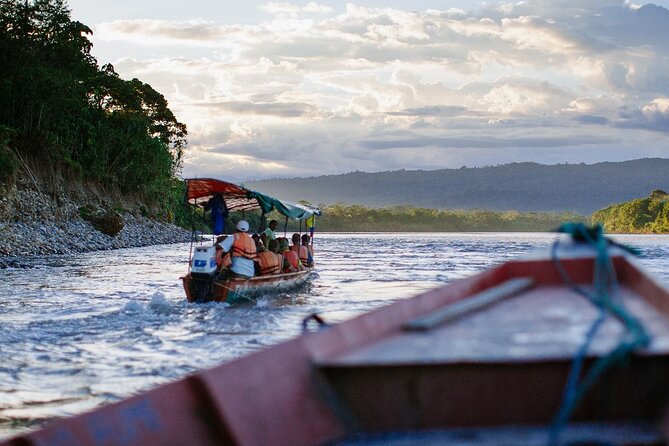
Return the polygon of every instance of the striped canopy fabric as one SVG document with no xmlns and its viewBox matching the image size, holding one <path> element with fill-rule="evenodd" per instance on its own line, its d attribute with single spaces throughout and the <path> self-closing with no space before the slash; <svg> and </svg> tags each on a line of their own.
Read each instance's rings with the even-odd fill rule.
<svg viewBox="0 0 669 446">
<path fill-rule="evenodd" d="M 321 214 L 320 210 L 279 200 L 264 194 L 244 188 L 235 184 L 215 179 L 205 178 L 199 179 L 185 179 L 187 187 L 187 199 L 189 203 L 203 206 L 216 194 L 220 194 L 223 198 L 229 211 L 262 210 L 265 214 L 275 210 L 281 214 L 292 219 L 302 220 Z"/>
</svg>

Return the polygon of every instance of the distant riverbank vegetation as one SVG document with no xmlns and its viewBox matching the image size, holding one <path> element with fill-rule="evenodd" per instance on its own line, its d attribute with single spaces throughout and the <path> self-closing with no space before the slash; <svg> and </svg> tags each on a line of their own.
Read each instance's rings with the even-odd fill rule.
<svg viewBox="0 0 669 446">
<path fill-rule="evenodd" d="M 110 63 L 100 66 L 91 54 L 90 29 L 82 23 L 71 20 L 69 8 L 64 0 L 5 0 L 0 3 L 0 52 L 3 56 L 0 65 L 0 186 L 13 184 L 18 180 L 44 184 L 50 182 L 54 189 L 70 184 L 93 185 L 97 191 L 116 192 L 156 206 L 167 216 L 186 217 L 182 209 L 183 185 L 175 178 L 181 167 L 187 132 L 186 126 L 178 121 L 170 109 L 164 96 L 139 79 L 125 80 L 120 78 Z"/>
<path fill-rule="evenodd" d="M 669 195 L 665 192 L 661 190 L 655 190 L 648 197 L 634 200 L 610 206 L 604 209 L 597 211 L 592 214 L 592 222 L 603 224 L 605 231 L 615 233 L 669 233 Z"/>
<path fill-rule="evenodd" d="M 503 232 L 550 231 L 566 221 L 585 221 L 585 217 L 572 213 L 563 213 L 559 214 L 509 211 L 505 212 L 478 210 L 444 210 L 398 206 L 383 208 L 369 208 L 357 205 L 349 206 L 338 204 L 325 207 L 323 216 L 317 219 L 317 229 L 321 231 L 403 232 L 475 232 L 498 231 Z"/>
<path fill-rule="evenodd" d="M 327 206 L 320 205 L 324 215 L 316 218 L 316 232 L 544 232 L 551 231 L 567 221 L 586 222 L 586 217 L 573 213 L 543 213 L 510 211 L 504 212 L 477 210 L 443 210 L 398 206 L 382 208 L 369 208 L 358 205 L 335 204 Z M 235 223 L 243 218 L 249 221 L 253 232 L 261 229 L 260 217 L 255 213 L 231 213 L 227 226 L 228 232 L 233 232 Z M 304 224 L 289 220 L 286 230 L 291 233 L 306 230 Z M 283 233 L 285 218 L 276 213 L 266 215 L 267 222 L 274 218 L 280 223 L 277 232 Z M 201 222 L 207 221 L 203 215 L 195 220 Z"/>
</svg>

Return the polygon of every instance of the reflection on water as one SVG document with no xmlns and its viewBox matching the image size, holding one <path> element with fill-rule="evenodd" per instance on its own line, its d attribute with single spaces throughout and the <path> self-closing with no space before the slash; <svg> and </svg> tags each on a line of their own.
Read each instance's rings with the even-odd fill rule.
<svg viewBox="0 0 669 446">
<path fill-rule="evenodd" d="M 188 245 L 169 245 L 30 260 L 25 268 L 0 269 L 0 436 L 7 436 L 52 417 L 78 413 L 103 404 L 298 335 L 303 317 L 318 312 L 331 322 L 339 322 L 366 311 L 471 274 L 534 249 L 548 246 L 555 237 L 551 234 L 317 234 L 315 245 L 318 272 L 308 285 L 280 296 L 261 296 L 255 303 L 233 307 L 223 304 L 187 304 L 178 278 L 187 270 Z M 641 250 L 641 262 L 667 282 L 669 278 L 669 239 L 661 236 L 620 236 L 615 239 Z"/>
</svg>

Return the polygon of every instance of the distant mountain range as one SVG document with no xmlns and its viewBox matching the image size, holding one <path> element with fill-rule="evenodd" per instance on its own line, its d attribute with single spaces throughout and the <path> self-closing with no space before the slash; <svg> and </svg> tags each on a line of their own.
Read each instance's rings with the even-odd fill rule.
<svg viewBox="0 0 669 446">
<path fill-rule="evenodd" d="M 571 211 L 586 215 L 610 205 L 646 196 L 655 189 L 669 190 L 669 159 L 652 158 L 620 162 L 607 162 L 592 164 L 571 164 L 545 165 L 534 163 L 517 163 L 488 167 L 432 170 L 404 170 L 375 173 L 355 172 L 344 174 L 302 178 L 274 179 L 245 182 L 246 187 L 283 199 L 293 201 L 306 200 L 315 205 L 340 203 L 379 207 L 398 205 L 444 209 L 472 209 L 556 212 Z"/>
</svg>

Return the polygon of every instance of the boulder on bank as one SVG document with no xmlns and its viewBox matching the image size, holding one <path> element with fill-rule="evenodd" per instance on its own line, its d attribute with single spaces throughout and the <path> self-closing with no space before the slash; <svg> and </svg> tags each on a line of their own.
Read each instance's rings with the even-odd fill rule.
<svg viewBox="0 0 669 446">
<path fill-rule="evenodd" d="M 124 225 L 123 217 L 117 212 L 112 210 L 95 210 L 88 206 L 84 206 L 80 208 L 80 214 L 83 219 L 91 223 L 95 229 L 104 234 L 114 237 L 123 229 Z"/>
</svg>

